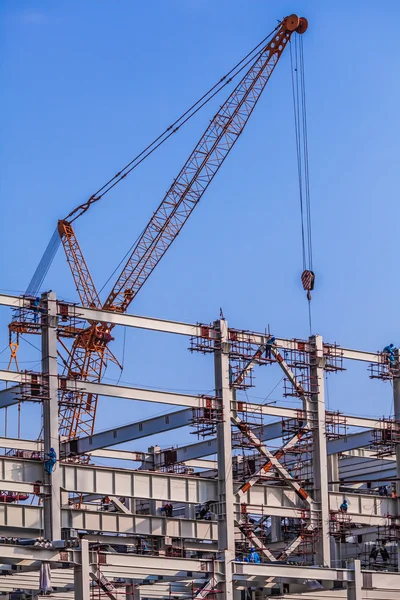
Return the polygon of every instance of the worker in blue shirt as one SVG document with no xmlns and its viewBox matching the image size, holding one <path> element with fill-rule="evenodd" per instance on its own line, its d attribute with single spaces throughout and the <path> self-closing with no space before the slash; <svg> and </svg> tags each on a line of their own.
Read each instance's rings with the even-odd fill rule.
<svg viewBox="0 0 400 600">
<path fill-rule="evenodd" d="M 348 503 L 347 499 L 344 499 L 342 503 L 339 508 L 340 512 L 345 513 L 347 512 L 348 508 Z"/>
<path fill-rule="evenodd" d="M 41 298 L 37 297 L 32 301 L 31 300 L 31 304 L 33 311 L 33 315 L 35 325 L 39 320 L 40 304 L 40 299 Z"/>
<path fill-rule="evenodd" d="M 245 562 L 257 563 L 261 563 L 259 554 L 255 551 L 255 547 L 251 547 L 250 550 L 248 557 L 245 558 Z"/>
<path fill-rule="evenodd" d="M 394 345 L 391 343 L 391 344 L 387 346 L 383 349 L 383 353 L 387 355 L 387 358 L 391 367 L 393 367 L 395 363 L 395 357 L 394 353 L 395 349 Z"/>
<path fill-rule="evenodd" d="M 274 344 L 276 340 L 277 339 L 273 336 L 271 336 L 266 343 L 266 347 L 265 354 L 266 359 L 272 359 L 272 347 Z"/>
<path fill-rule="evenodd" d="M 52 473 L 57 460 L 57 456 L 55 451 L 54 448 L 50 448 L 50 450 L 48 454 L 47 452 L 48 459 L 45 463 L 45 469 L 48 474 L 51 475 Z"/>
</svg>

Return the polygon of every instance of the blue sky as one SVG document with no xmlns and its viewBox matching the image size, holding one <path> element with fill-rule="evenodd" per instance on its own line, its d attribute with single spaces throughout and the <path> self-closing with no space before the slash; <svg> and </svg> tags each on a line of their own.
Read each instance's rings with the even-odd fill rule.
<svg viewBox="0 0 400 600">
<path fill-rule="evenodd" d="M 57 222 L 125 164 L 275 27 L 277 20 L 294 11 L 309 18 L 309 29 L 304 36 L 308 113 L 314 255 L 316 286 L 312 304 L 314 331 L 346 347 L 376 350 L 391 342 L 400 346 L 400 326 L 395 317 L 399 285 L 396 243 L 400 212 L 397 184 L 400 126 L 398 121 L 400 49 L 388 20 L 395 23 L 400 10 L 396 1 L 326 1 L 152 0 L 142 2 L 85 0 L 32 1 L 3 2 L 0 9 L 1 146 L 0 150 L 1 236 L 0 290 L 24 291 Z M 245 131 L 179 237 L 132 304 L 133 313 L 191 322 L 209 322 L 218 317 L 220 305 L 231 326 L 261 331 L 269 325 L 277 336 L 305 338 L 308 334 L 307 303 L 300 282 L 302 263 L 289 52 L 280 61 Z M 221 96 L 76 224 L 76 231 L 97 286 L 101 287 L 143 228 L 225 96 L 226 90 Z M 130 331 L 126 335 L 125 369 L 120 381 L 170 389 L 205 391 L 213 388 L 212 360 L 187 353 L 187 339 Z M 366 366 L 349 365 L 347 373 L 329 377 L 329 406 L 353 413 L 384 415 L 391 413 L 390 385 L 369 381 Z M 97 426 L 99 430 L 162 412 L 166 408 L 119 401 L 101 400 Z M 76 293 L 61 250 L 44 286 L 66 299 L 76 300 Z M 257 373 L 257 387 L 249 391 L 249 397 L 265 399 L 281 376 L 276 367 Z M 1 310 L 0 351 L 7 345 L 8 310 Z M 23 408 L 22 435 L 31 436 L 33 409 Z M 39 361 L 39 353 L 23 341 L 20 360 Z M 122 356 L 122 330 L 114 344 L 115 353 Z M 118 372 L 109 368 L 109 381 L 118 379 Z M 177 435 L 168 438 L 164 443 L 178 443 Z M 20 365 L 32 369 L 35 361 Z M 8 352 L 1 354 L 2 368 Z"/>
</svg>

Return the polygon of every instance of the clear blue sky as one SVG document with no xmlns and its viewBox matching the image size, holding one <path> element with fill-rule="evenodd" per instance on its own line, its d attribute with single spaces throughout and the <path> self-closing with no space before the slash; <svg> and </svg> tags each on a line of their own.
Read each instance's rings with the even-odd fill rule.
<svg viewBox="0 0 400 600">
<path fill-rule="evenodd" d="M 396 318 L 396 300 L 400 291 L 396 245 L 400 210 L 398 199 L 400 53 L 396 32 L 400 8 L 398 1 L 287 0 L 150 0 L 143 2 L 86 0 L 4 1 L 0 8 L 1 153 L 0 157 L 1 221 L 1 290 L 24 291 L 58 220 L 83 201 L 169 124 L 269 32 L 284 15 L 296 12 L 309 18 L 309 29 L 304 37 L 308 102 L 309 139 L 316 282 L 313 304 L 314 329 L 328 341 L 355 348 L 376 350 L 391 342 L 400 345 L 400 326 Z M 302 266 L 289 52 L 283 56 L 247 128 L 181 234 L 129 309 L 134 313 L 192 322 L 209 322 L 218 317 L 220 305 L 231 326 L 262 331 L 268 324 L 277 336 L 305 338 L 308 334 L 306 297 L 299 282 Z M 110 195 L 77 223 L 76 231 L 98 287 L 102 286 L 146 223 L 214 113 L 216 103 L 205 110 Z M 129 330 L 126 336 L 125 370 L 120 381 L 181 390 L 208 390 L 213 388 L 212 360 L 186 352 L 187 340 Z M 390 385 L 369 381 L 366 365 L 329 378 L 330 408 L 374 415 L 389 414 L 391 408 Z M 102 399 L 98 417 L 99 430 L 163 411 L 163 407 Z M 76 300 L 76 293 L 61 250 L 44 286 L 63 298 Z M 264 399 L 281 377 L 276 368 L 258 372 L 257 385 L 248 395 Z M 40 354 L 23 341 L 20 360 L 37 361 Z M 8 311 L 1 311 L 1 351 L 7 344 Z M 32 420 L 24 416 L 22 432 L 30 437 Z M 113 346 L 119 357 L 122 352 L 122 330 Z M 161 443 L 184 441 L 176 433 Z M 106 375 L 115 380 L 119 374 L 111 368 Z"/>
</svg>

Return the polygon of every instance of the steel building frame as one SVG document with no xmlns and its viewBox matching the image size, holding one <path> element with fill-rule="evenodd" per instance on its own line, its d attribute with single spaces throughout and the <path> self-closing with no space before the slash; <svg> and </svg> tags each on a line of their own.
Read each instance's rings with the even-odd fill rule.
<svg viewBox="0 0 400 600">
<path fill-rule="evenodd" d="M 336 359 L 362 361 L 385 369 L 383 354 L 333 347 L 316 334 L 307 340 L 277 338 L 272 348 L 272 358 L 282 370 L 303 408 L 244 403 L 236 399 L 236 388 L 260 361 L 270 337 L 265 334 L 230 329 L 223 318 L 210 325 L 189 324 L 86 308 L 62 302 L 51 292 L 43 295 L 40 322 L 42 345 L 42 372 L 0 371 L 0 379 L 14 386 L 0 391 L 0 409 L 27 400 L 34 386 L 42 389 L 43 421 L 43 441 L 0 438 L 0 446 L 9 452 L 0 457 L 1 489 L 11 493 L 35 494 L 43 499 L 40 506 L 0 503 L 0 535 L 14 539 L 14 543 L 0 545 L 0 591 L 8 593 L 15 589 L 38 590 L 38 570 L 43 563 L 50 563 L 58 598 L 91 599 L 91 580 L 106 597 L 121 598 L 121 584 L 125 598 L 166 598 L 171 595 L 186 599 L 189 581 L 200 587 L 190 597 L 220 596 L 224 599 L 236 599 L 245 591 L 267 591 L 286 582 L 294 589 L 305 590 L 309 581 L 326 588 L 343 584 L 348 598 L 360 600 L 371 589 L 400 590 L 400 573 L 362 569 L 358 559 L 337 567 L 337 549 L 332 540 L 331 524 L 341 520 L 339 508 L 344 496 L 338 481 L 362 481 L 367 468 L 370 477 L 395 479 L 400 473 L 400 446 L 393 443 L 393 454 L 377 462 L 371 449 L 375 431 L 380 437 L 389 430 L 398 434 L 400 413 L 400 378 L 393 376 L 395 419 L 377 419 L 332 413 L 325 408 L 324 375 Z M 64 322 L 70 319 L 106 323 L 185 336 L 198 340 L 214 354 L 215 395 L 206 399 L 200 396 L 67 379 L 59 375 L 57 365 L 57 339 Z M 181 407 L 178 411 L 71 441 L 60 440 L 58 431 L 59 393 L 70 390 Z M 166 472 L 167 450 L 146 453 L 111 449 L 115 445 L 191 425 L 196 415 L 214 415 L 215 434 L 199 442 L 175 449 L 174 462 L 185 467 L 185 472 Z M 399 500 L 395 497 L 379 498 L 365 490 L 345 491 L 350 504 L 347 516 L 351 532 L 385 527 L 400 530 Z M 96 543 L 133 544 L 138 535 L 169 539 L 185 539 L 192 556 L 138 555 L 92 549 Z M 253 515 L 267 515 L 271 520 L 272 541 L 267 548 L 253 532 L 250 539 L 262 556 L 261 564 L 246 562 L 237 554 L 237 534 L 246 535 L 246 511 L 250 506 Z M 255 457 L 256 470 L 238 484 L 233 472 L 241 466 L 233 455 L 236 434 L 241 436 Z M 312 488 L 292 475 L 290 464 L 283 460 L 304 438 L 311 441 L 301 458 L 311 471 Z M 315 538 L 314 564 L 290 564 L 290 558 L 308 535 Z M 282 519 L 304 520 L 304 529 L 283 548 L 279 531 Z M 107 457 L 120 460 L 124 467 L 113 468 L 71 461 L 71 454 Z M 296 369 L 285 356 L 301 352 L 308 362 L 309 387 L 297 378 Z M 242 342 L 252 350 L 232 382 L 230 358 Z M 34 460 L 31 453 L 47 453 L 52 446 L 61 460 L 52 475 L 46 473 L 42 460 Z M 31 302 L 26 298 L 0 294 L 0 305 L 29 312 Z M 166 500 L 185 507 L 185 516 L 167 518 L 155 510 Z M 196 519 L 195 505 L 211 500 L 215 517 L 206 521 Z M 250 426 L 244 415 L 278 416 L 281 420 L 265 425 Z M 50 548 L 22 545 L 20 540 L 37 538 L 43 533 L 54 545 Z M 332 439 L 326 433 L 335 419 L 352 431 Z M 111 500 L 113 512 L 100 512 L 92 502 L 106 496 Z M 78 548 L 69 543 L 64 533 L 76 530 L 82 533 Z M 151 514 L 138 514 L 135 500 L 141 499 L 153 507 Z M 283 441 L 282 436 L 295 420 L 300 425 Z M 137 461 L 138 469 L 126 468 L 124 461 Z M 269 441 L 279 439 L 280 449 L 274 452 Z M 72 508 L 70 502 L 73 496 L 79 499 Z M 206 458 L 216 453 L 217 461 Z"/>
</svg>

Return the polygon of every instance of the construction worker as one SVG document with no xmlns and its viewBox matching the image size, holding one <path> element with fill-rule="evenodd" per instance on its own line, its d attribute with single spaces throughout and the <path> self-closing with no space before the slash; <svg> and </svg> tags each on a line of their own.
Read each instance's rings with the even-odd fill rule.
<svg viewBox="0 0 400 600">
<path fill-rule="evenodd" d="M 232 386 L 233 382 L 233 370 L 231 364 L 229 364 L 229 385 Z"/>
<path fill-rule="evenodd" d="M 339 511 L 343 513 L 347 513 L 348 507 L 348 503 L 347 499 L 344 499 L 342 503 L 339 508 Z"/>
<path fill-rule="evenodd" d="M 379 496 L 382 496 L 387 497 L 388 495 L 388 489 L 386 485 L 383 485 L 379 487 L 378 492 Z"/>
<path fill-rule="evenodd" d="M 375 543 L 371 550 L 369 557 L 373 562 L 375 562 L 378 556 L 379 550 L 377 545 Z"/>
<path fill-rule="evenodd" d="M 48 459 L 45 463 L 45 469 L 48 474 L 51 475 L 52 473 L 57 460 L 57 456 L 55 451 L 54 448 L 50 448 L 50 450 L 48 454 L 47 452 Z"/>
<path fill-rule="evenodd" d="M 266 347 L 265 354 L 266 359 L 272 359 L 272 347 L 275 343 L 276 339 L 274 336 L 271 336 L 266 343 Z"/>
<path fill-rule="evenodd" d="M 38 323 L 39 319 L 39 314 L 40 310 L 39 307 L 40 303 L 40 299 L 41 298 L 37 297 L 32 301 L 31 300 L 31 305 L 33 312 L 34 322 L 35 324 Z"/>
<path fill-rule="evenodd" d="M 255 551 L 255 547 L 254 546 L 250 548 L 250 551 L 248 557 L 245 558 L 245 562 L 258 563 L 260 563 L 261 562 L 259 554 Z"/>
<path fill-rule="evenodd" d="M 166 517 L 172 517 L 173 515 L 173 505 L 170 503 L 165 503 L 163 507 L 164 511 Z"/>
<path fill-rule="evenodd" d="M 396 361 L 395 360 L 395 354 L 394 356 L 395 349 L 394 345 L 391 343 L 390 345 L 386 346 L 383 350 L 383 352 L 386 356 L 389 363 L 390 367 L 393 367 Z"/>
<path fill-rule="evenodd" d="M 382 540 L 380 551 L 381 556 L 384 563 L 388 562 L 390 558 L 389 554 L 386 548 L 386 540 Z"/>
</svg>

